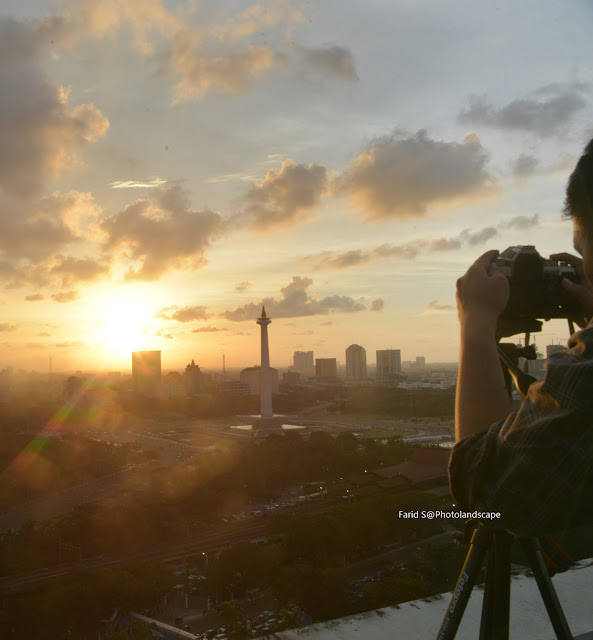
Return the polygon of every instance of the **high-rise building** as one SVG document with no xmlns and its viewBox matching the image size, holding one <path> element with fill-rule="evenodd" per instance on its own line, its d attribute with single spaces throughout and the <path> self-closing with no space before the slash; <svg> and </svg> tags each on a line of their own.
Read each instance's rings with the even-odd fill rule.
<svg viewBox="0 0 593 640">
<path fill-rule="evenodd" d="M 252 395 L 260 395 L 262 390 L 262 376 L 263 370 L 261 366 L 252 366 L 244 369 L 240 371 L 240 383 L 249 385 L 250 393 Z M 278 370 L 274 368 L 268 367 L 268 384 L 270 388 L 270 393 L 278 393 L 279 387 L 279 379 Z"/>
<path fill-rule="evenodd" d="M 185 373 L 185 384 L 188 395 L 195 395 L 203 391 L 203 380 L 201 371 L 199 366 L 194 363 L 196 362 L 192 359 L 191 363 L 186 366 Z"/>
<path fill-rule="evenodd" d="M 415 361 L 415 365 L 417 369 L 424 369 L 426 365 L 425 357 L 423 356 L 417 356 Z"/>
<path fill-rule="evenodd" d="M 366 350 L 362 347 L 360 345 L 352 344 L 345 350 L 346 358 L 346 378 L 350 380 L 362 380 L 366 379 L 367 375 Z"/>
<path fill-rule="evenodd" d="M 315 364 L 316 378 L 323 380 L 329 380 L 337 378 L 337 363 L 336 358 L 315 358 Z"/>
<path fill-rule="evenodd" d="M 179 373 L 175 371 L 172 371 L 163 376 L 161 383 L 161 389 L 163 396 L 168 398 L 177 397 L 183 397 L 185 394 L 185 388 L 183 376 Z"/>
<path fill-rule="evenodd" d="M 401 351 L 398 349 L 388 349 L 384 350 L 376 350 L 376 376 L 377 380 L 387 380 L 401 374 Z"/>
<path fill-rule="evenodd" d="M 546 357 L 549 357 L 551 354 L 560 352 L 564 351 L 568 348 L 567 347 L 563 345 L 557 344 L 556 345 L 552 344 L 553 345 L 547 345 L 546 348 Z"/>
<path fill-rule="evenodd" d="M 161 351 L 136 351 L 132 353 L 132 371 L 134 390 L 135 393 L 147 396 L 155 396 L 159 395 L 161 387 Z"/>
<path fill-rule="evenodd" d="M 303 377 L 311 377 L 315 376 L 315 372 L 314 355 L 313 351 L 295 351 L 293 357 L 293 365 L 292 370 L 298 373 Z"/>
</svg>

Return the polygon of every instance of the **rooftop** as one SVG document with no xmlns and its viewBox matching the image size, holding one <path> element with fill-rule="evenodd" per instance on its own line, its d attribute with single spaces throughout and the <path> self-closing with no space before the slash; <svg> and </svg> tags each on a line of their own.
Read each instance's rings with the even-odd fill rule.
<svg viewBox="0 0 593 640">
<path fill-rule="evenodd" d="M 451 592 L 377 610 L 272 634 L 274 640 L 383 640 L 411 640 L 436 638 L 451 597 Z M 593 640 L 593 608 L 590 603 L 593 592 L 593 559 L 579 562 L 576 568 L 554 576 L 553 583 L 575 640 Z M 538 590 L 535 579 L 526 572 L 513 576 L 511 584 L 511 605 L 510 638 L 536 638 L 540 640 L 554 640 L 556 637 Z M 455 640 L 475 640 L 479 634 L 483 590 L 477 586 L 473 591 Z"/>
</svg>

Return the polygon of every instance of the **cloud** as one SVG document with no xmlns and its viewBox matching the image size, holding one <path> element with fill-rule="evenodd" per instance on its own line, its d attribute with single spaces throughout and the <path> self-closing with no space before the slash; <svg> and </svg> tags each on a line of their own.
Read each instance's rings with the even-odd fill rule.
<svg viewBox="0 0 593 640">
<path fill-rule="evenodd" d="M 166 185 L 167 181 L 156 176 L 151 178 L 151 180 L 142 182 L 143 181 L 115 181 L 111 183 L 111 187 L 114 189 L 143 188 L 149 188 L 162 187 Z"/>
<path fill-rule="evenodd" d="M 79 293 L 73 289 L 69 291 L 59 292 L 51 295 L 51 298 L 55 301 L 59 303 L 65 303 L 73 301 L 79 299 Z"/>
<path fill-rule="evenodd" d="M 425 216 L 429 208 L 455 205 L 496 192 L 496 180 L 485 170 L 489 156 L 475 134 L 468 134 L 462 143 L 437 141 L 430 139 L 426 131 L 420 131 L 415 135 L 407 138 L 395 133 L 377 140 L 355 159 L 350 168 L 333 182 L 334 194 L 350 199 L 352 205 L 359 209 L 367 220 L 378 222 L 393 219 L 404 219 Z"/>
<path fill-rule="evenodd" d="M 0 197 L 0 250 L 9 258 L 26 258 L 37 263 L 45 257 L 66 246 L 79 243 L 84 239 L 84 233 L 81 227 L 86 222 L 96 217 L 98 209 L 90 194 L 73 191 L 66 193 L 56 192 L 44 197 L 27 200 Z"/>
<path fill-rule="evenodd" d="M 463 230 L 455 237 L 429 238 L 431 237 L 417 239 L 401 245 L 383 244 L 371 249 L 348 250 L 343 252 L 331 251 L 325 251 L 318 254 L 303 256 L 298 259 L 303 263 L 307 265 L 315 271 L 327 269 L 341 269 L 361 266 L 378 260 L 389 259 L 411 260 L 424 251 L 428 253 L 458 250 L 464 245 L 471 246 L 482 244 L 499 234 L 495 227 L 488 227 L 477 231 Z M 504 222 L 499 226 L 504 228 L 522 223 L 515 218 Z"/>
<path fill-rule="evenodd" d="M 173 105 L 185 101 L 202 99 L 208 92 L 237 95 L 247 92 L 251 87 L 254 81 L 282 61 L 269 47 L 260 45 L 248 45 L 236 51 L 207 51 L 202 47 L 194 47 L 189 33 L 179 34 L 175 47 L 160 56 L 160 60 L 175 72 L 179 79 L 174 92 Z"/>
<path fill-rule="evenodd" d="M 33 294 L 25 296 L 25 300 L 31 302 L 41 301 L 45 299 L 45 298 L 42 294 L 38 293 L 37 294 Z"/>
<path fill-rule="evenodd" d="M 162 337 L 168 339 L 174 339 L 174 336 L 165 330 L 164 329 L 160 329 L 153 334 L 158 337 Z"/>
<path fill-rule="evenodd" d="M 18 329 L 18 326 L 13 324 L 7 323 L 0 323 L 0 332 L 9 332 L 14 331 Z"/>
<path fill-rule="evenodd" d="M 80 341 L 65 341 L 67 342 L 57 343 L 54 346 L 57 348 L 83 348 L 87 346 L 84 342 Z"/>
<path fill-rule="evenodd" d="M 307 291 L 314 284 L 312 279 L 294 276 L 289 284 L 280 290 L 280 299 L 272 298 L 265 298 L 259 301 L 246 304 L 224 312 L 221 317 L 234 322 L 253 320 L 257 318 L 261 312 L 261 308 L 265 305 L 267 314 L 271 317 L 283 318 L 319 315 L 326 315 L 331 312 L 336 313 L 352 313 L 365 310 L 366 305 L 347 296 L 332 295 L 320 299 Z"/>
<path fill-rule="evenodd" d="M 230 181 L 237 180 L 244 182 L 250 182 L 255 180 L 255 176 L 251 174 L 239 173 L 232 173 L 219 176 L 206 180 L 207 183 L 217 183 L 226 182 Z"/>
<path fill-rule="evenodd" d="M 314 270 L 333 269 L 340 269 L 358 266 L 380 259 L 396 258 L 403 259 L 410 259 L 414 258 L 425 244 L 425 241 L 413 241 L 407 244 L 399 245 L 384 244 L 369 250 L 348 250 L 344 252 L 326 251 L 313 255 L 301 257 L 300 261 L 311 266 Z"/>
<path fill-rule="evenodd" d="M 457 308 L 453 305 L 449 305 L 440 303 L 436 300 L 432 300 L 427 303 L 426 313 L 454 312 Z"/>
<path fill-rule="evenodd" d="M 206 320 L 212 316 L 212 314 L 208 313 L 206 307 L 200 306 L 186 306 L 182 308 L 175 306 L 171 306 L 162 309 L 155 313 L 155 317 L 167 320 L 172 320 L 183 323 L 199 320 Z"/>
<path fill-rule="evenodd" d="M 70 287 L 75 284 L 81 282 L 92 282 L 109 272 L 109 266 L 103 262 L 90 258 L 78 258 L 71 256 L 58 255 L 56 258 L 57 262 L 51 267 L 50 273 L 61 277 L 62 287 Z"/>
<path fill-rule="evenodd" d="M 497 236 L 498 232 L 496 228 L 492 227 L 488 227 L 476 232 L 472 232 L 469 230 L 463 230 L 460 235 L 460 238 L 464 240 L 469 246 L 474 246 L 485 243 L 493 237 Z"/>
<path fill-rule="evenodd" d="M 293 45 L 294 49 L 306 67 L 306 68 L 323 73 L 325 75 L 333 75 L 349 82 L 357 82 L 359 78 L 355 68 L 354 59 L 350 50 L 345 47 L 334 45 L 328 45 L 320 47 L 306 47 L 294 42 Z"/>
<path fill-rule="evenodd" d="M 370 305 L 369 307 L 369 311 L 376 312 L 381 312 L 384 310 L 385 304 L 384 300 L 380 298 L 376 298 L 378 299 L 373 300 Z"/>
<path fill-rule="evenodd" d="M 447 238 L 446 237 L 435 239 L 430 241 L 429 250 L 434 252 L 445 251 L 451 251 L 456 250 L 461 248 L 462 244 L 462 239 L 459 237 L 453 238 Z"/>
<path fill-rule="evenodd" d="M 517 216 L 513 218 L 509 219 L 504 222 L 504 228 L 516 229 L 523 230 L 532 228 L 536 226 L 539 222 L 539 218 L 538 214 L 535 214 L 531 216 Z"/>
<path fill-rule="evenodd" d="M 244 291 L 253 285 L 248 281 L 244 281 L 237 283 L 235 286 L 234 291 L 239 293 Z"/>
<path fill-rule="evenodd" d="M 513 165 L 512 170 L 514 176 L 519 179 L 525 179 L 534 174 L 539 164 L 537 159 L 533 156 L 523 153 L 518 156 Z"/>
<path fill-rule="evenodd" d="M 320 165 L 314 164 L 307 166 L 303 164 L 295 165 L 291 160 L 285 159 L 282 164 L 280 171 L 270 169 L 263 181 L 253 183 L 243 198 L 245 206 L 243 213 L 255 230 L 263 231 L 280 227 L 289 228 L 308 217 L 327 189 L 328 181 L 326 168 Z"/>
<path fill-rule="evenodd" d="M 68 105 L 68 91 L 50 83 L 41 70 L 39 62 L 45 57 L 43 42 L 43 23 L 22 23 L 4 16 L 0 21 L 0 134 L 0 189 L 10 196 L 30 198 L 39 195 L 47 180 L 54 179 L 66 169 L 80 164 L 79 152 L 104 136 L 109 126 L 109 120 L 92 104 Z"/>
<path fill-rule="evenodd" d="M 50 15 L 37 23 L 38 40 L 46 41 L 65 50 L 72 50 L 91 39 L 113 39 L 118 35 L 145 56 L 153 69 L 152 77 L 171 78 L 173 82 L 172 104 L 193 100 L 200 100 L 210 93 L 226 95 L 239 95 L 248 91 L 271 70 L 311 69 L 326 76 L 335 76 L 349 82 L 357 78 L 352 55 L 348 49 L 337 45 L 306 47 L 292 43 L 291 36 L 294 26 L 307 20 L 301 0 L 274 0 L 264 3 L 254 3 L 237 12 L 232 3 L 228 13 L 220 2 L 214 8 L 189 2 L 185 8 L 171 10 L 160 0 L 65 0 L 60 14 Z"/>
<path fill-rule="evenodd" d="M 203 326 L 205 327 L 200 327 L 192 330 L 192 333 L 204 333 L 221 332 L 228 331 L 228 329 L 226 328 L 220 328 L 212 326 Z"/>
<path fill-rule="evenodd" d="M 46 332 L 41 332 L 37 334 L 37 336 L 42 337 L 50 337 L 51 335 L 50 333 Z"/>
<path fill-rule="evenodd" d="M 471 96 L 468 106 L 459 113 L 458 119 L 461 124 L 480 124 L 511 131 L 524 131 L 546 137 L 563 133 L 575 115 L 586 107 L 587 103 L 583 96 L 585 89 L 583 85 L 551 85 L 543 87 L 535 92 L 528 98 L 518 99 L 498 108 L 488 102 L 485 96 Z"/>
<path fill-rule="evenodd" d="M 222 231 L 222 217 L 217 212 L 206 210 L 197 212 L 190 209 L 186 194 L 178 186 L 156 192 L 156 201 L 145 199 L 139 199 L 127 206 L 122 211 L 103 220 L 98 227 L 108 236 L 103 249 L 108 253 L 121 248 L 124 257 L 134 262 L 134 266 L 130 266 L 126 276 L 127 280 L 154 281 L 169 270 L 183 268 L 195 270 L 207 263 L 204 255 L 214 237 Z"/>
</svg>

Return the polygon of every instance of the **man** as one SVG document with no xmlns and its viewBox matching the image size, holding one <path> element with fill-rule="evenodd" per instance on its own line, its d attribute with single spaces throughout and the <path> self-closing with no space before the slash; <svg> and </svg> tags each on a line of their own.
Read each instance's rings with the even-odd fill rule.
<svg viewBox="0 0 593 640">
<path fill-rule="evenodd" d="M 568 182 L 565 212 L 573 221 L 574 245 L 582 259 L 570 254 L 555 254 L 550 258 L 567 261 L 574 266 L 579 276 L 580 285 L 563 279 L 563 287 L 580 301 L 583 319 L 577 320 L 583 329 L 570 338 L 568 350 L 551 356 L 547 362 L 545 379 L 531 385 L 527 398 L 519 409 L 512 412 L 498 356 L 495 335 L 497 320 L 507 303 L 509 295 L 508 281 L 494 263 L 499 251 L 489 251 L 482 255 L 457 282 L 457 299 L 461 330 L 461 345 L 456 402 L 456 445 L 452 452 L 449 469 L 451 491 L 457 502 L 466 510 L 497 511 L 502 514 L 496 525 L 522 535 L 539 535 L 557 531 L 580 520 L 593 518 L 593 321 L 586 323 L 593 318 L 593 264 L 593 139 L 585 150 Z"/>
</svg>

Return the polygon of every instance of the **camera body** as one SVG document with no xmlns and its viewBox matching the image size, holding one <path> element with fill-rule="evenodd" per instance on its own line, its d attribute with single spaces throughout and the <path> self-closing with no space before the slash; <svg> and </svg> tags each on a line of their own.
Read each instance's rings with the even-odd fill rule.
<svg viewBox="0 0 593 640">
<path fill-rule="evenodd" d="M 495 262 L 509 282 L 510 288 L 509 301 L 500 318 L 502 324 L 511 325 L 522 325 L 538 319 L 567 318 L 582 314 L 578 301 L 563 288 L 561 282 L 564 277 L 578 283 L 578 277 L 574 268 L 570 265 L 541 257 L 533 245 L 511 246 L 501 253 Z"/>
</svg>

